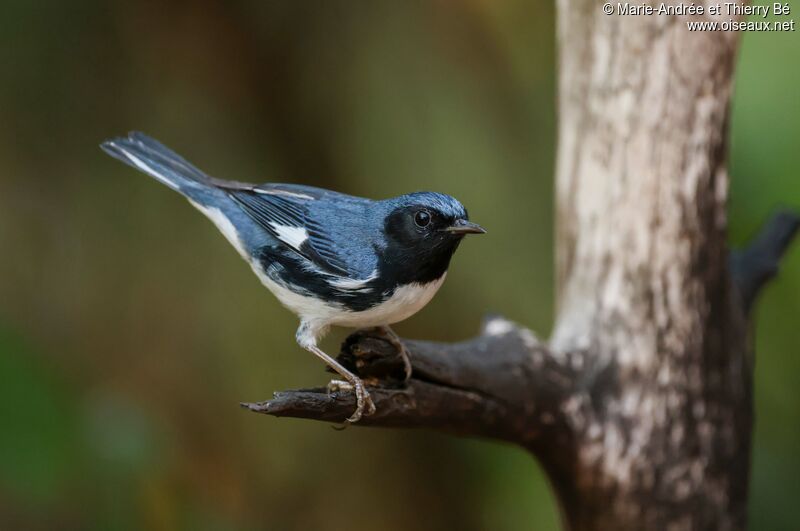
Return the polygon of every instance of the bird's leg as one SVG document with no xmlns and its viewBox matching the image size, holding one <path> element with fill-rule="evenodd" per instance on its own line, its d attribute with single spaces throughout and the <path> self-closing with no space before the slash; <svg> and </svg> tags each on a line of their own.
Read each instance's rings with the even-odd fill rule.
<svg viewBox="0 0 800 531">
<path fill-rule="evenodd" d="M 329 390 L 353 390 L 356 396 L 357 406 L 355 412 L 347 420 L 348 423 L 354 423 L 359 421 L 363 415 L 372 415 L 375 411 L 375 406 L 362 380 L 357 376 L 349 371 L 332 357 L 324 352 L 316 346 L 316 339 L 310 327 L 302 323 L 297 333 L 297 340 L 299 345 L 317 356 L 346 380 L 346 383 L 339 380 L 332 381 Z"/>
<path fill-rule="evenodd" d="M 412 366 L 409 352 L 398 335 L 387 325 L 384 325 L 376 327 L 376 331 L 394 347 L 399 352 L 404 364 L 405 383 L 411 378 L 412 372 Z"/>
<path fill-rule="evenodd" d="M 338 390 L 342 391 L 351 390 L 355 392 L 357 403 L 356 409 L 352 416 L 347 419 L 347 422 L 352 423 L 358 422 L 363 415 L 372 415 L 375 411 L 375 406 L 362 380 L 316 346 L 302 346 L 316 355 L 346 380 L 333 380 L 329 386 L 329 390 Z"/>
</svg>

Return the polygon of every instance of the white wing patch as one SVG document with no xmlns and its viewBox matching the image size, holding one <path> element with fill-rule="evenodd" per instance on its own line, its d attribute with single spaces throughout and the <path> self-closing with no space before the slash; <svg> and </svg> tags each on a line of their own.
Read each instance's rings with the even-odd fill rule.
<svg viewBox="0 0 800 531">
<path fill-rule="evenodd" d="M 280 240 L 297 250 L 299 250 L 300 246 L 308 239 L 308 234 L 305 228 L 301 227 L 280 225 L 271 221 L 270 224 Z"/>
</svg>

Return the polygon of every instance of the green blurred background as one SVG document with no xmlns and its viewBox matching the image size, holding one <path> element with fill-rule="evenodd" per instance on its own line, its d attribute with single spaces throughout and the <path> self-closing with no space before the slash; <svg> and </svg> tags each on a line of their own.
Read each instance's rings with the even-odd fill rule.
<svg viewBox="0 0 800 531">
<path fill-rule="evenodd" d="M 541 1 L 197 1 L 191 2 L 5 1 L 0 21 L 0 529 L 186 530 L 442 530 L 545 530 L 557 528 L 557 510 L 538 465 L 518 448 L 421 432 L 354 429 L 338 432 L 323 424 L 257 416 L 238 409 L 238 401 L 267 399 L 274 390 L 326 382 L 321 364 L 293 343 L 296 318 L 280 307 L 208 221 L 163 186 L 102 154 L 99 141 L 135 128 L 159 138 L 215 176 L 241 180 L 300 182 L 378 198 L 420 189 L 446 191 L 461 199 L 490 234 L 461 246 L 446 286 L 424 312 L 396 328 L 407 337 L 454 341 L 475 333 L 483 313 L 496 310 L 547 335 L 552 324 L 555 53 L 553 4 Z M 742 243 L 778 204 L 800 205 L 798 142 L 800 135 L 800 36 L 790 34 L 744 34 L 734 101 L 732 153 L 731 243 Z M 781 277 L 766 290 L 756 312 L 757 415 L 751 506 L 753 529 L 800 529 L 800 398 L 797 324 L 800 313 L 800 245 L 787 256 Z M 345 336 L 339 331 L 324 343 L 332 351 Z"/>
</svg>

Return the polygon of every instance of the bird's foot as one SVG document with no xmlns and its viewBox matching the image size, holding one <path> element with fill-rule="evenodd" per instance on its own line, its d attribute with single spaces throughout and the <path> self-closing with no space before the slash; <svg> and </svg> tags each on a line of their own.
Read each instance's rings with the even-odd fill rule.
<svg viewBox="0 0 800 531">
<path fill-rule="evenodd" d="M 375 330 L 380 336 L 391 344 L 398 352 L 404 364 L 404 382 L 407 382 L 411 378 L 413 370 L 410 358 L 410 353 L 398 335 L 388 326 L 380 326 L 375 328 Z"/>
<path fill-rule="evenodd" d="M 329 393 L 351 391 L 355 392 L 357 404 L 355 412 L 345 422 L 352 424 L 358 422 L 364 415 L 368 416 L 375 413 L 376 408 L 362 380 L 358 378 L 354 378 L 353 382 L 344 380 L 331 380 L 327 387 Z"/>
</svg>

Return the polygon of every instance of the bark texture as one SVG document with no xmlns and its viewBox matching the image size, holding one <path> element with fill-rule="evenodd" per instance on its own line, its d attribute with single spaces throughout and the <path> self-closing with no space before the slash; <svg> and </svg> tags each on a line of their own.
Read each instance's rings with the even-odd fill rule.
<svg viewBox="0 0 800 531">
<path fill-rule="evenodd" d="M 744 528 L 752 416 L 751 371 L 748 361 L 743 308 L 734 302 L 727 265 L 726 230 L 727 169 L 726 140 L 737 33 L 688 31 L 684 17 L 604 15 L 595 1 L 561 0 L 559 7 L 560 66 L 559 147 L 557 162 L 557 258 L 559 311 L 552 343 L 555 351 L 586 350 L 591 372 L 614 376 L 586 381 L 567 416 L 576 440 L 573 471 L 566 471 L 576 488 L 567 515 L 574 529 Z"/>
<path fill-rule="evenodd" d="M 360 422 L 361 426 L 421 427 L 512 442 L 524 446 L 540 460 L 556 489 L 566 528 L 577 530 L 674 529 L 745 529 L 752 421 L 752 356 L 749 350 L 747 315 L 762 285 L 777 272 L 777 263 L 800 225 L 799 217 L 789 212 L 776 215 L 749 247 L 731 256 L 726 245 L 726 204 L 727 200 L 726 139 L 737 34 L 721 32 L 688 33 L 683 17 L 604 16 L 598 3 L 587 0 L 560 0 L 558 6 L 560 52 L 559 123 L 557 166 L 557 319 L 552 339 L 544 344 L 530 331 L 500 317 L 487 318 L 479 337 L 458 344 L 407 341 L 413 368 L 411 380 L 402 382 L 403 365 L 393 346 L 368 332 L 355 333 L 343 346 L 339 360 L 367 380 L 378 411 Z M 259 413 L 343 422 L 354 408 L 353 397 L 316 388 L 276 393 L 271 401 L 242 405 Z"/>
</svg>

